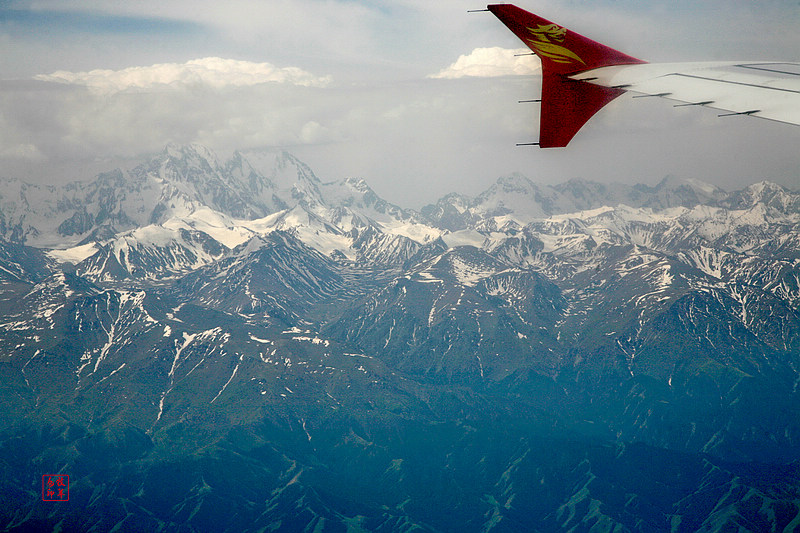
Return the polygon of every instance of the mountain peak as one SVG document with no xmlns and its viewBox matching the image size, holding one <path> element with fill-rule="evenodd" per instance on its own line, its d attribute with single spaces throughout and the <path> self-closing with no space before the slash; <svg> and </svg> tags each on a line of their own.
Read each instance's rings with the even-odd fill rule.
<svg viewBox="0 0 800 533">
<path fill-rule="evenodd" d="M 219 168 L 219 163 L 216 154 L 208 148 L 202 145 L 195 143 L 191 143 L 183 145 L 179 145 L 175 143 L 168 143 L 161 153 L 169 159 L 178 160 L 184 160 L 188 162 L 195 162 L 204 163 L 211 168 Z"/>
<path fill-rule="evenodd" d="M 344 183 L 348 186 L 354 190 L 364 193 L 368 192 L 372 190 L 364 179 L 359 177 L 348 177 L 344 179 Z"/>
<path fill-rule="evenodd" d="M 295 156 L 287 151 L 283 150 L 278 155 L 276 159 L 276 168 L 280 170 L 284 170 L 288 168 L 294 169 L 296 173 L 296 177 L 307 181 L 315 185 L 321 183 L 319 179 L 308 165 L 300 160 Z"/>
<path fill-rule="evenodd" d="M 775 193 L 776 192 L 787 192 L 786 188 L 778 184 L 768 180 L 762 180 L 746 187 L 745 190 L 750 191 L 754 194 L 763 194 L 767 192 Z"/>
<path fill-rule="evenodd" d="M 496 183 L 475 199 L 472 208 L 492 216 L 514 215 L 525 221 L 545 216 L 549 213 L 548 201 L 542 193 L 541 189 L 528 178 L 518 173 L 499 178 Z"/>
<path fill-rule="evenodd" d="M 759 204 L 762 204 L 783 213 L 800 213 L 800 193 L 794 192 L 783 186 L 767 180 L 762 180 L 732 194 L 726 201 L 726 206 L 735 209 L 748 209 Z"/>
<path fill-rule="evenodd" d="M 496 184 L 502 187 L 505 192 L 523 192 L 527 193 L 533 190 L 538 190 L 538 186 L 528 178 L 520 173 L 514 173 L 498 178 Z"/>
<path fill-rule="evenodd" d="M 726 192 L 718 186 L 711 184 L 695 178 L 682 178 L 671 175 L 667 175 L 653 188 L 655 191 L 674 190 L 686 190 L 691 189 L 699 199 L 709 199 L 718 200 L 726 196 Z"/>
</svg>

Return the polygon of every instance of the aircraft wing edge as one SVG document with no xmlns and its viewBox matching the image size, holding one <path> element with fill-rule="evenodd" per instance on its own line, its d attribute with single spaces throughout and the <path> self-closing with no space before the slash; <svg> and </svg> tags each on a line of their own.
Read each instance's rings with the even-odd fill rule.
<svg viewBox="0 0 800 533">
<path fill-rule="evenodd" d="M 726 112 L 730 115 L 746 115 L 788 124 L 800 125 L 800 63 L 756 61 L 726 61 L 728 62 L 675 63 L 609 66 L 583 72 L 569 77 L 573 79 L 605 87 L 619 88 L 644 96 L 653 96 L 679 102 L 684 106 L 703 106 Z M 767 69 L 766 66 L 775 66 L 786 70 Z"/>
</svg>

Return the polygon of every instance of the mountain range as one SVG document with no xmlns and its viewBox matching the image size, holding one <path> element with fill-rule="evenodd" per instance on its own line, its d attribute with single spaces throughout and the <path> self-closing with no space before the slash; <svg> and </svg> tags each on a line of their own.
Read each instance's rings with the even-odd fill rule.
<svg viewBox="0 0 800 533">
<path fill-rule="evenodd" d="M 73 531 L 794 531 L 800 518 L 800 193 L 764 180 L 732 193 L 702 182 L 668 177 L 655 186 L 604 184 L 574 179 L 555 186 L 540 185 L 519 174 L 503 177 L 475 198 L 453 193 L 419 210 L 404 209 L 380 198 L 362 178 L 323 183 L 308 166 L 284 151 L 237 152 L 225 162 L 200 145 L 171 146 L 133 168 L 108 171 L 86 181 L 47 186 L 0 179 L 0 531 L 62 530 Z M 42 502 L 42 475 L 70 475 L 69 502 Z"/>
</svg>

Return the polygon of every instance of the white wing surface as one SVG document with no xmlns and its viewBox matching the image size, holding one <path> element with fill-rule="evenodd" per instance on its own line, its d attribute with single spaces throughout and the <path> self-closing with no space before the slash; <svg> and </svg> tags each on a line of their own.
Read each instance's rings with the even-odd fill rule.
<svg viewBox="0 0 800 533">
<path fill-rule="evenodd" d="M 574 75 L 569 77 L 605 87 L 614 87 L 637 93 L 641 96 L 658 96 L 678 101 L 685 105 L 701 105 L 728 112 L 723 114 L 740 114 L 800 125 L 800 64 L 781 62 L 710 62 L 706 63 L 658 63 L 601 67 Z"/>
</svg>

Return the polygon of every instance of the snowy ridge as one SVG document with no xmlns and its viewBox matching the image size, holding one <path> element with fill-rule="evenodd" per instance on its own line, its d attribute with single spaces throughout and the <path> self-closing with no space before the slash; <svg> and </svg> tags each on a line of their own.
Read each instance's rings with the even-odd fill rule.
<svg viewBox="0 0 800 533">
<path fill-rule="evenodd" d="M 514 264 L 535 266 L 545 272 L 578 272 L 599 266 L 595 259 L 599 250 L 631 245 L 675 255 L 711 276 L 722 276 L 722 254 L 789 254 L 800 240 L 798 194 L 765 181 L 730 195 L 718 188 L 698 181 L 667 178 L 654 187 L 598 184 L 576 179 L 557 186 L 539 186 L 520 174 L 504 177 L 475 199 L 453 193 L 418 213 L 395 206 L 378 197 L 362 178 L 349 178 L 334 182 L 322 182 L 309 167 L 284 151 L 238 152 L 223 163 L 208 149 L 198 145 L 169 146 L 157 157 L 130 170 L 103 173 L 93 182 L 75 182 L 60 188 L 33 186 L 17 181 L 5 182 L 0 191 L 7 200 L 2 214 L 8 236 L 42 245 L 66 244 L 68 248 L 49 251 L 54 260 L 79 264 L 78 271 L 97 281 L 129 278 L 162 279 L 181 275 L 217 261 L 253 237 L 277 231 L 288 232 L 327 257 L 359 264 L 402 265 L 427 245 L 441 238 L 450 247 L 469 245 L 499 254 Z M 560 267 L 549 258 L 556 256 L 567 259 Z"/>
<path fill-rule="evenodd" d="M 457 285 L 465 290 L 483 288 L 496 297 L 520 292 L 495 280 L 532 269 L 561 285 L 576 312 L 567 314 L 563 323 L 572 328 L 585 327 L 609 290 L 636 311 L 638 324 L 627 343 L 643 330 L 646 316 L 694 291 L 723 284 L 755 285 L 795 306 L 800 297 L 798 282 L 800 227 L 799 194 L 765 181 L 731 194 L 696 180 L 666 178 L 655 187 L 599 184 L 577 179 L 555 186 L 540 186 L 521 175 L 504 176 L 475 199 L 453 193 L 418 213 L 395 206 L 378 197 L 363 179 L 351 178 L 323 183 L 309 167 L 284 151 L 237 153 L 223 163 L 209 150 L 199 145 L 169 146 L 153 159 L 130 170 L 102 173 L 94 182 L 74 183 L 61 188 L 29 186 L 20 182 L 6 183 L 3 194 L 16 199 L 2 214 L 11 233 L 43 243 L 56 241 L 65 235 L 78 245 L 48 252 L 51 259 L 75 264 L 76 273 L 100 284 L 134 280 L 167 283 L 177 279 L 180 294 L 191 294 L 204 306 L 221 307 L 239 314 L 274 313 L 297 317 L 306 306 L 340 292 L 342 300 L 366 290 L 358 281 L 367 269 L 384 269 L 375 282 L 405 269 L 405 278 L 431 287 Z M 611 322 L 600 327 L 610 335 L 620 334 Z M 8 263 L 9 276 L 21 268 Z M 38 229 L 34 225 L 43 218 L 49 221 Z"/>
</svg>

